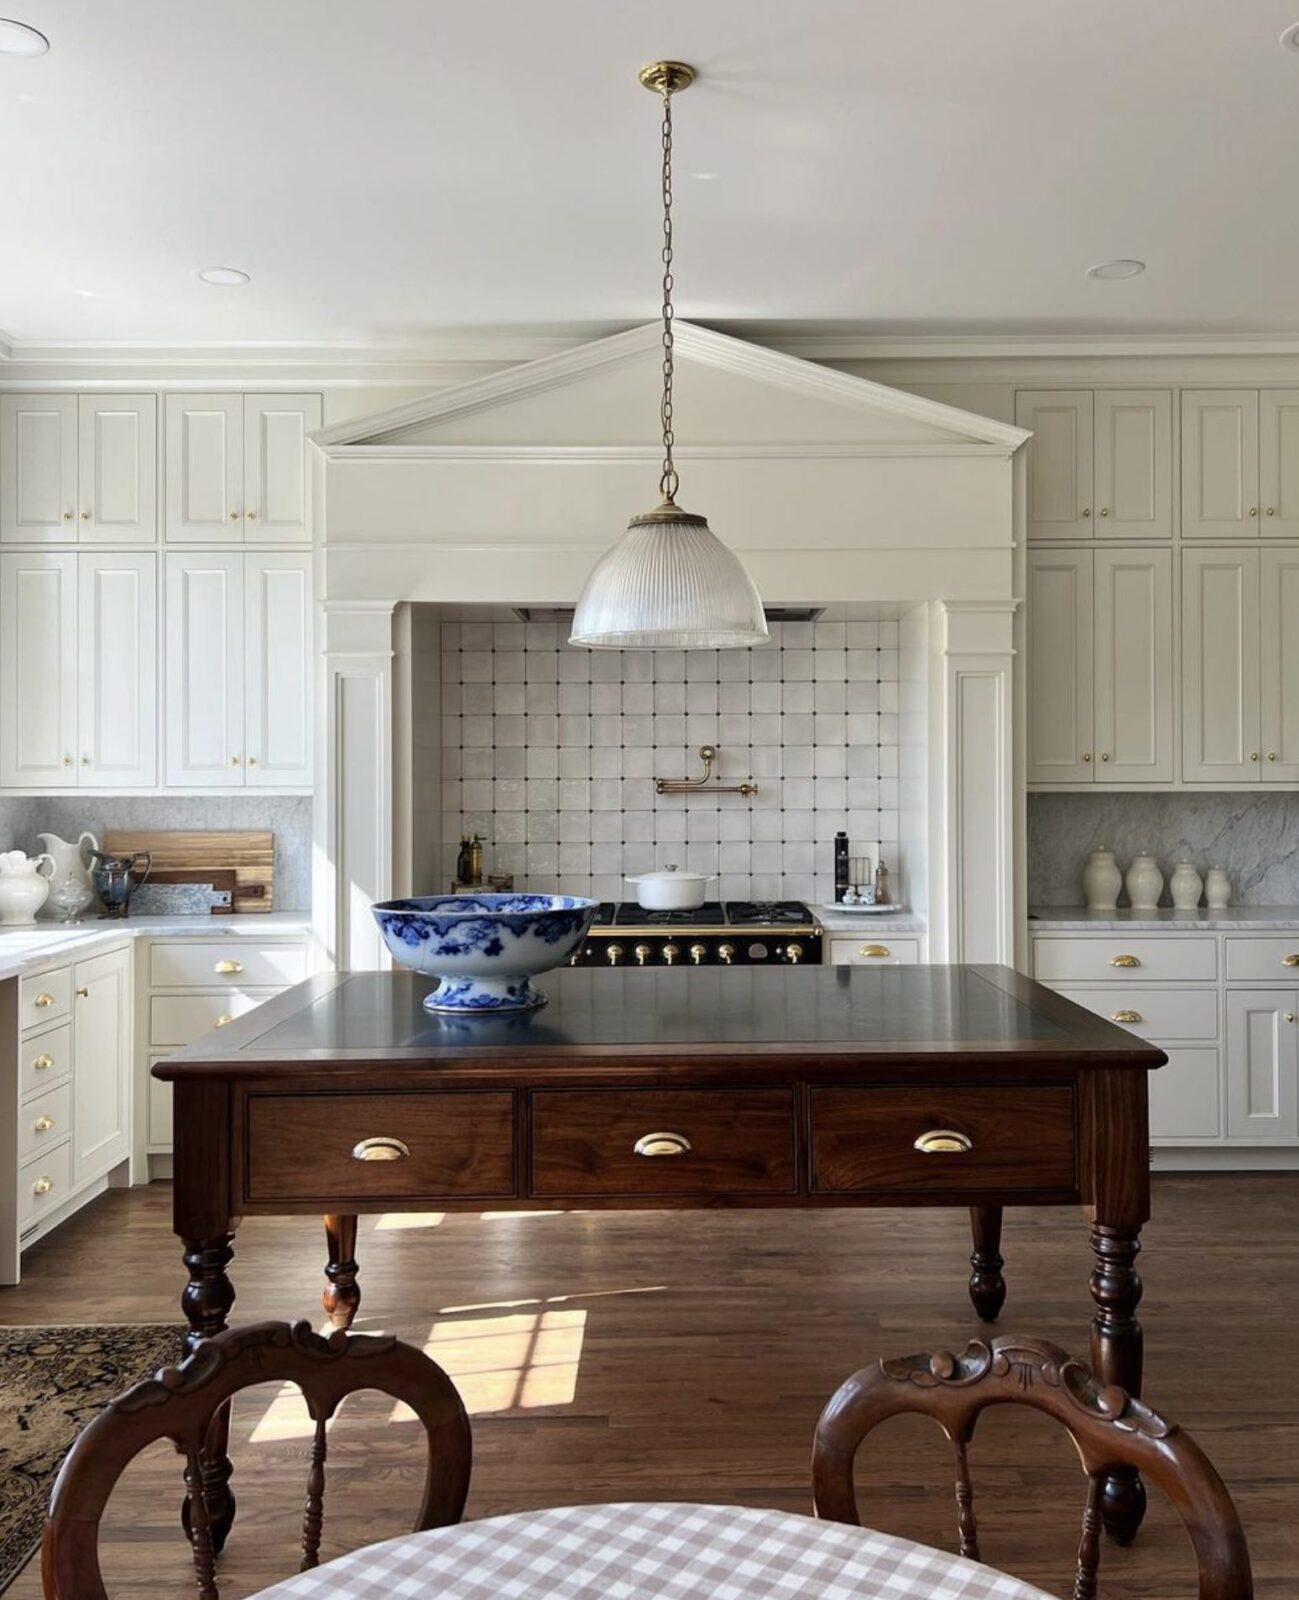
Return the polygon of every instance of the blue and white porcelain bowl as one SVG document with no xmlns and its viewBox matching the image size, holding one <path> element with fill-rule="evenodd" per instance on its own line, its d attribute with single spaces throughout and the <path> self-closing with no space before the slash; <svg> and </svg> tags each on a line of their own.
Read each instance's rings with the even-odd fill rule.
<svg viewBox="0 0 1299 1600">
<path fill-rule="evenodd" d="M 533 975 L 562 965 L 582 946 L 598 906 L 593 899 L 561 895 L 488 893 L 415 897 L 374 904 L 372 910 L 388 950 L 399 964 L 442 981 L 423 1003 L 429 1011 L 495 1013 L 530 1009 L 544 1004 L 547 996 L 529 983 Z"/>
</svg>

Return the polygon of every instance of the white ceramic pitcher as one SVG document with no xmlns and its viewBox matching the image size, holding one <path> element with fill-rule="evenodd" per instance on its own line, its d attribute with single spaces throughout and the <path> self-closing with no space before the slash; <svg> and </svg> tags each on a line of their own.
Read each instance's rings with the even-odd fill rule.
<svg viewBox="0 0 1299 1600">
<path fill-rule="evenodd" d="M 45 914 L 65 920 L 73 920 L 94 901 L 95 896 L 90 877 L 90 853 L 99 849 L 99 841 L 93 833 L 84 830 L 74 844 L 51 833 L 39 833 L 38 839 L 55 864 Z"/>
<path fill-rule="evenodd" d="M 49 893 L 50 877 L 54 871 L 53 857 L 44 852 L 32 858 L 20 850 L 0 853 L 0 927 L 31 926 Z M 43 874 L 40 869 L 43 863 L 48 863 L 49 871 Z"/>
</svg>

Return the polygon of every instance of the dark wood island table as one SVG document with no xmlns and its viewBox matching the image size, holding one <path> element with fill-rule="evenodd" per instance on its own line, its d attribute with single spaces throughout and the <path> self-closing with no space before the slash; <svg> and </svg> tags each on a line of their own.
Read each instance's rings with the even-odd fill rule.
<svg viewBox="0 0 1299 1600">
<path fill-rule="evenodd" d="M 1136 1257 L 1149 1203 L 1146 1072 L 1167 1060 L 1161 1051 L 1005 967 L 975 966 L 561 970 L 544 975 L 545 1009 L 506 1017 L 436 1017 L 420 1005 L 433 983 L 406 972 L 318 975 L 152 1069 L 175 1087 L 174 1223 L 189 1276 L 182 1297 L 192 1345 L 224 1329 L 236 1295 L 228 1272 L 238 1220 L 247 1215 L 324 1213 L 330 1242 L 325 1307 L 345 1327 L 359 1304 L 355 1247 L 357 1213 L 393 1210 L 879 1206 L 968 1206 L 975 1239 L 969 1293 L 981 1318 L 995 1320 L 1005 1298 L 1000 1239 L 1005 1205 L 1081 1205 L 1090 1225 L 1091 1359 L 1102 1381 L 1139 1393 L 1143 1366 Z M 1107 1530 L 1123 1543 L 1134 1537 L 1144 1512 L 1144 1488 L 1132 1473 L 1113 1473 L 1101 1501 Z M 220 1540 L 234 1518 L 223 1418 L 205 1462 L 206 1499 Z"/>
</svg>

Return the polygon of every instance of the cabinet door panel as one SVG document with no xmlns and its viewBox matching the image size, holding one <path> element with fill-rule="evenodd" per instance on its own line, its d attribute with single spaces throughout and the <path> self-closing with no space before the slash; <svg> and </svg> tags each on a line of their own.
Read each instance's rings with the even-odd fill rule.
<svg viewBox="0 0 1299 1600">
<path fill-rule="evenodd" d="M 245 536 L 250 541 L 310 541 L 310 498 L 306 435 L 321 426 L 321 401 L 318 395 L 248 395 L 244 401 Z"/>
<path fill-rule="evenodd" d="M 0 558 L 0 786 L 75 787 L 78 777 L 74 753 L 77 742 L 77 555 L 69 553 L 23 554 L 9 553 Z"/>
<path fill-rule="evenodd" d="M 1263 391 L 1260 396 L 1260 533 L 1265 537 L 1299 538 L 1299 390 Z"/>
<path fill-rule="evenodd" d="M 1097 781 L 1171 782 L 1173 778 L 1173 718 L 1172 551 L 1168 550 L 1121 551 L 1098 548 L 1095 554 L 1095 730 Z"/>
<path fill-rule="evenodd" d="M 1171 395 L 1169 391 L 1098 391 L 1094 397 L 1095 488 L 1094 530 L 1096 537 L 1169 538 L 1172 533 L 1172 476 Z"/>
<path fill-rule="evenodd" d="M 1260 777 L 1259 551 L 1183 550 L 1183 776 L 1186 781 L 1254 782 Z"/>
<path fill-rule="evenodd" d="M 244 619 L 246 647 L 246 780 L 249 786 L 309 786 L 312 779 L 311 699 L 311 555 L 247 553 L 245 560 Z"/>
<path fill-rule="evenodd" d="M 156 536 L 157 425 L 155 395 L 80 396 L 79 400 L 78 439 L 79 461 L 79 530 L 82 541 L 123 542 L 153 540 Z"/>
<path fill-rule="evenodd" d="M 79 649 L 78 775 L 82 785 L 151 787 L 157 783 L 157 656 L 156 557 L 151 553 L 83 554 L 79 558 L 78 577 Z"/>
<path fill-rule="evenodd" d="M 1233 1138 L 1292 1138 L 1299 1135 L 1299 1022 L 1299 990 L 1227 990 L 1227 1134 Z"/>
<path fill-rule="evenodd" d="M 118 950 L 77 963 L 74 969 L 73 1053 L 74 1133 L 73 1181 L 78 1184 L 103 1174 L 130 1154 L 130 1083 L 131 1031 L 130 1010 L 130 951 Z"/>
<path fill-rule="evenodd" d="M 1172 1047 L 1166 1050 L 1168 1060 L 1164 1067 L 1149 1074 L 1149 1126 L 1152 1143 L 1177 1142 L 1188 1139 L 1215 1139 L 1221 1134 L 1221 1096 L 1219 1052 L 1217 1048 Z"/>
<path fill-rule="evenodd" d="M 1262 781 L 1299 783 L 1299 549 L 1262 549 L 1261 553 L 1261 737 L 1263 760 Z"/>
<path fill-rule="evenodd" d="M 1029 551 L 1027 612 L 1028 782 L 1092 782 L 1093 778 L 1093 560 L 1091 551 L 1035 551 Z"/>
<path fill-rule="evenodd" d="M 195 542 L 241 541 L 243 537 L 243 401 L 240 395 L 218 394 L 196 395 L 169 394 L 166 398 L 166 536 L 169 540 Z"/>
<path fill-rule="evenodd" d="M 243 746 L 244 734 L 243 555 L 233 552 L 189 555 L 172 554 L 167 557 L 166 656 L 166 769 L 168 785 L 239 787 L 244 783 Z"/>
<path fill-rule="evenodd" d="M 1091 538 L 1092 534 L 1093 436 L 1092 399 L 1091 391 L 1020 392 L 1016 398 L 1016 424 L 1034 433 L 1028 447 L 1029 508 L 1027 533 L 1030 540 Z"/>
<path fill-rule="evenodd" d="M 45 543 L 74 539 L 77 507 L 77 397 L 70 395 L 0 395 L 0 540 Z"/>
<path fill-rule="evenodd" d="M 1259 531 L 1259 398 L 1257 390 L 1189 390 L 1182 393 L 1182 530 L 1184 537 L 1255 537 Z"/>
</svg>

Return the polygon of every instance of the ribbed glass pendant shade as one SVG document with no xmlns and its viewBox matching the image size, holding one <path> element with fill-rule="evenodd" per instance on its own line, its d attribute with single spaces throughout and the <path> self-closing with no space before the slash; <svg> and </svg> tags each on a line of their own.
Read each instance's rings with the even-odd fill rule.
<svg viewBox="0 0 1299 1600">
<path fill-rule="evenodd" d="M 666 503 L 653 512 L 633 518 L 625 535 L 596 565 L 577 604 L 569 644 L 593 648 L 626 649 L 692 649 L 747 648 L 768 643 L 769 635 L 760 596 L 738 559 L 710 530 L 705 519 Z"/>
</svg>

